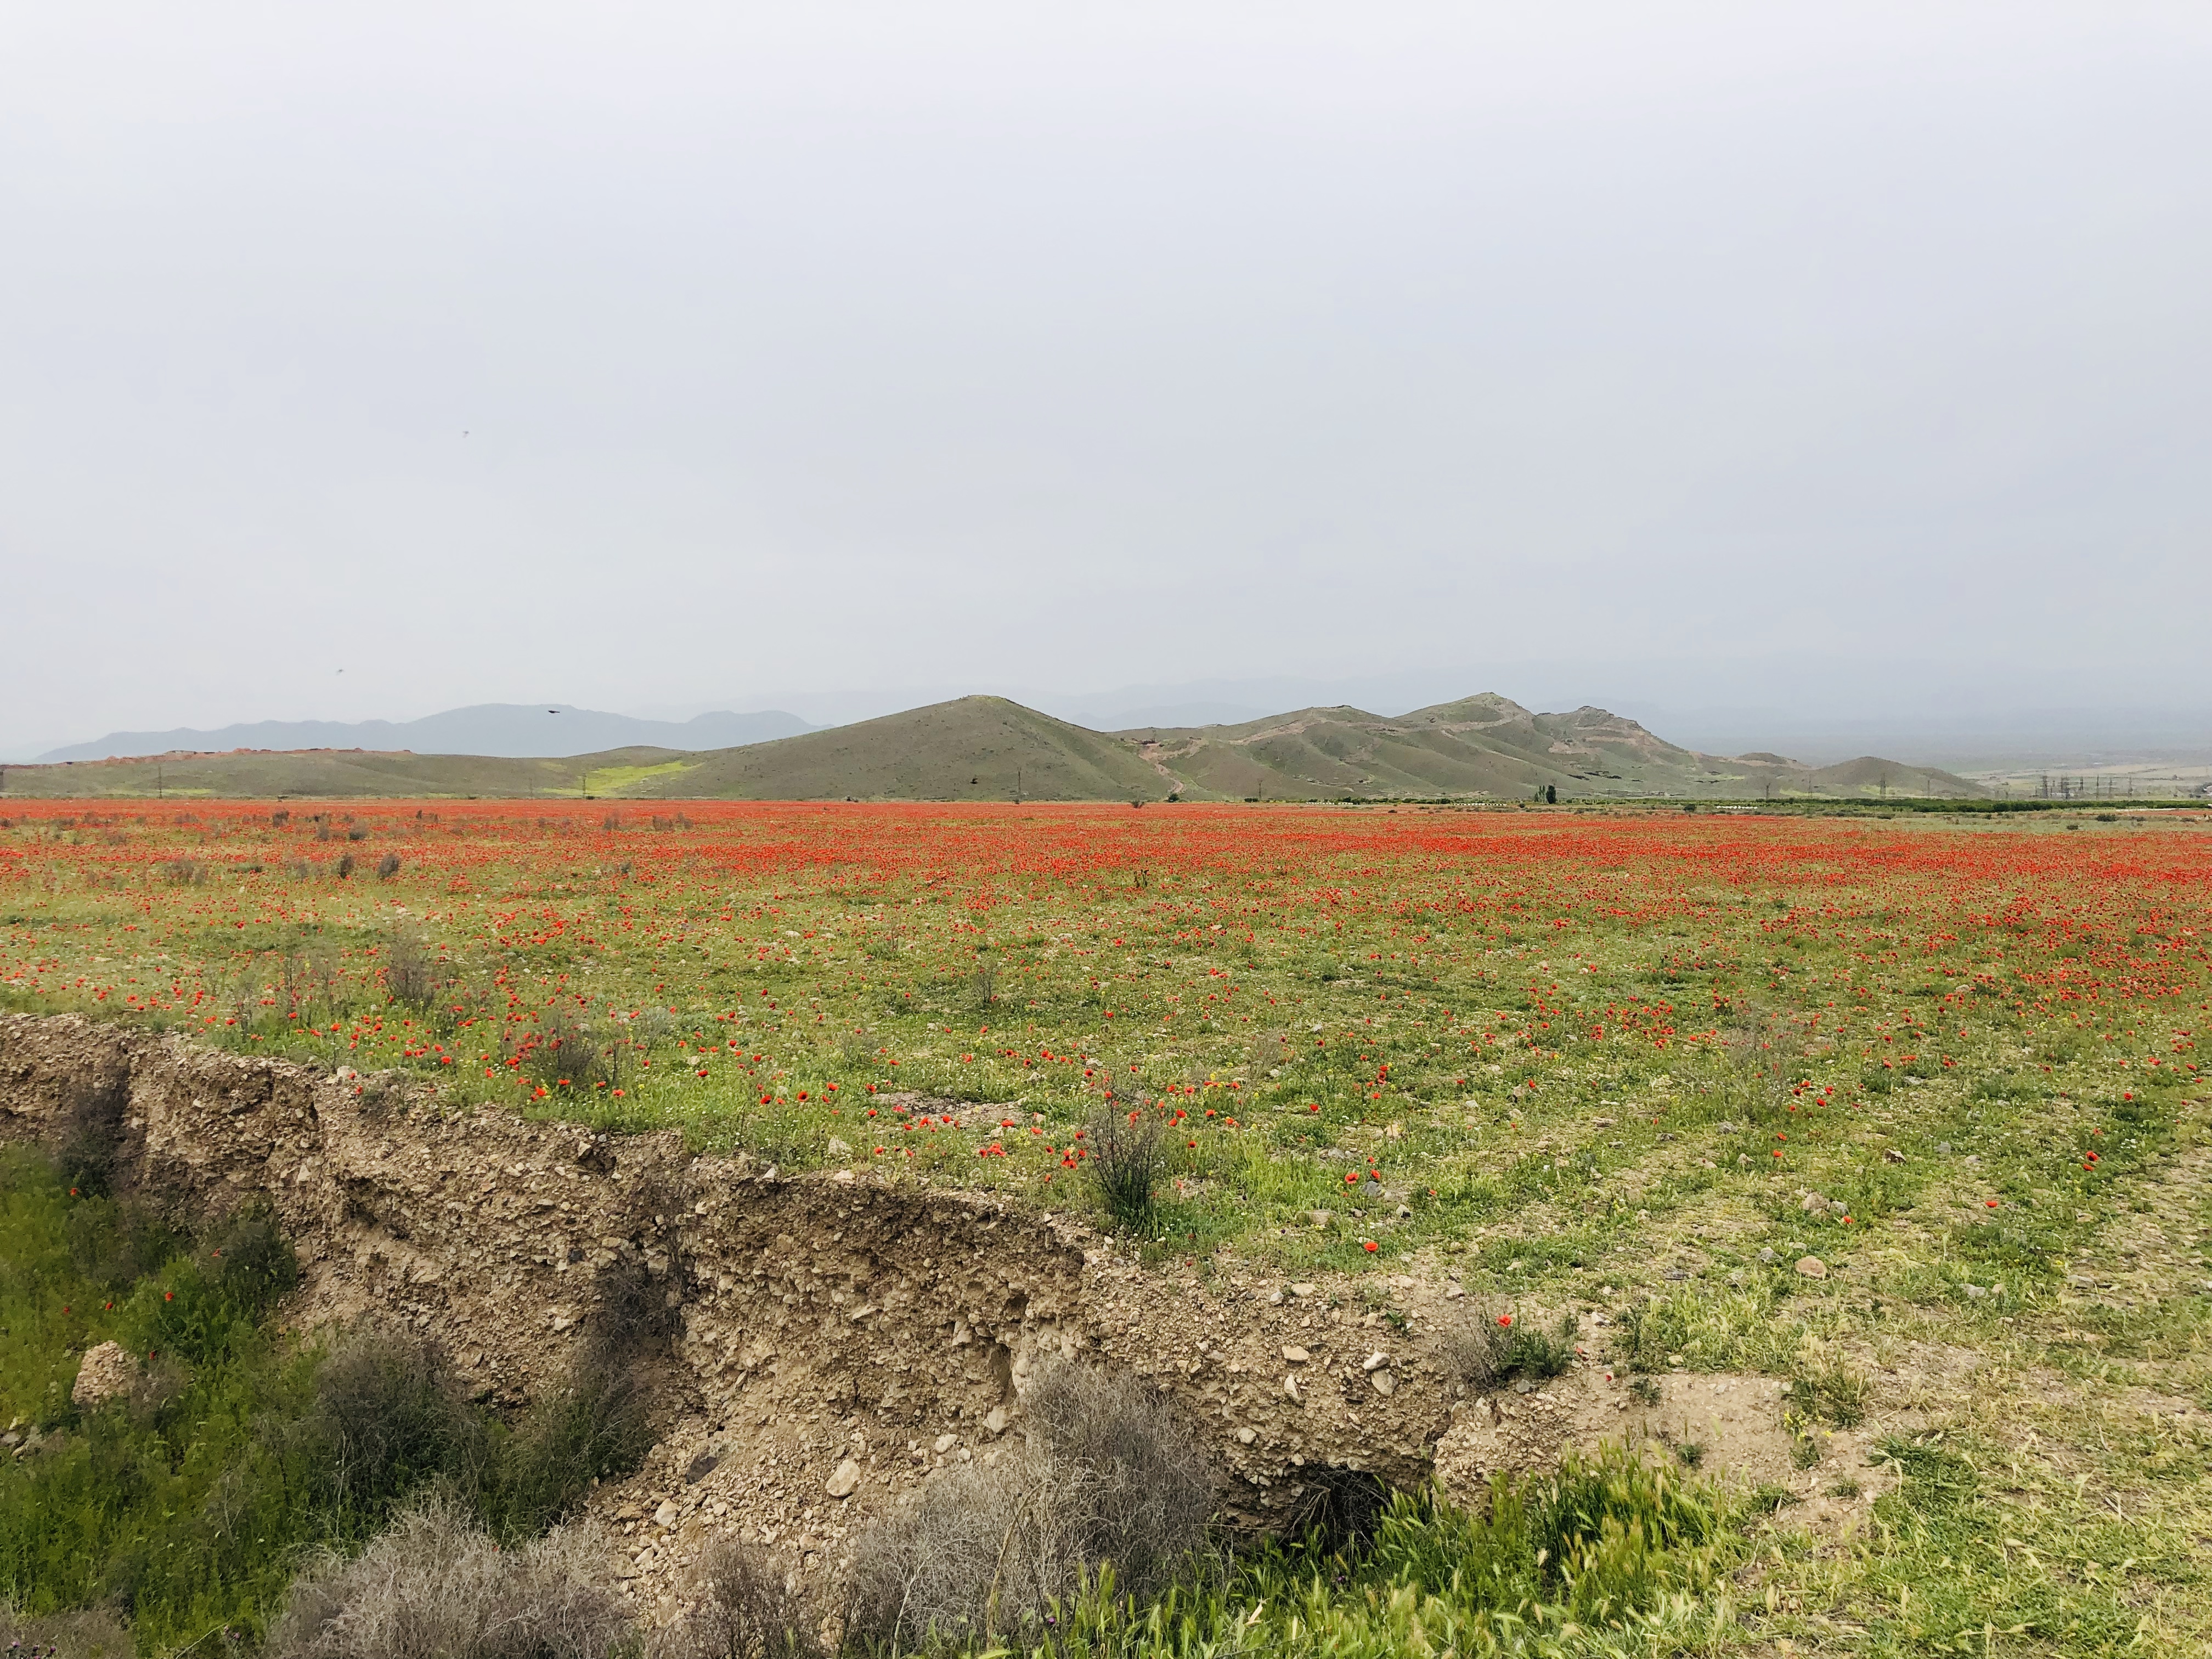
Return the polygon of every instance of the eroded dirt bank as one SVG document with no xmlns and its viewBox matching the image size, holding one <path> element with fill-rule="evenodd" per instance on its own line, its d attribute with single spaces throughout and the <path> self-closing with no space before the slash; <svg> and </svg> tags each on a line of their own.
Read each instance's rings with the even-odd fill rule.
<svg viewBox="0 0 2212 1659">
<path fill-rule="evenodd" d="M 76 1085 L 105 1076 L 128 1084 L 121 1183 L 180 1220 L 195 1221 L 265 1198 L 291 1235 L 304 1275 L 290 1315 L 305 1327 L 368 1316 L 407 1322 L 439 1338 L 488 1398 L 512 1406 L 562 1376 L 607 1267 L 643 1260 L 682 1317 L 660 1405 L 661 1441 L 636 1477 L 595 1492 L 592 1506 L 624 1540 L 631 1587 L 648 1608 L 668 1607 L 681 1571 L 710 1528 L 741 1527 L 778 1545 L 816 1583 L 851 1531 L 948 1459 L 987 1458 L 1019 1419 L 1029 1373 L 1048 1354 L 1090 1354 L 1147 1376 L 1203 1435 L 1224 1479 L 1222 1517 L 1245 1527 L 1280 1524 L 1327 1469 L 1370 1471 L 1395 1484 L 1424 1480 L 1453 1412 L 1435 1346 L 1431 1291 L 1399 1280 L 1410 1331 L 1257 1273 L 1143 1271 L 1084 1222 L 983 1196 L 883 1182 L 851 1170 L 784 1179 L 741 1157 L 692 1158 L 675 1134 L 613 1137 L 485 1109 L 449 1116 L 351 1075 L 198 1048 L 183 1039 L 65 1018 L 0 1017 L 0 1137 L 46 1136 Z"/>
</svg>

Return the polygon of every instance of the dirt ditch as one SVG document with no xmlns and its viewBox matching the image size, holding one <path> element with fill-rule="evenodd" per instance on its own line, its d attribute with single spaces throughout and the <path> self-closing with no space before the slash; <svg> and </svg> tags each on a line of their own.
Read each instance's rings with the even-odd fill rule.
<svg viewBox="0 0 2212 1659">
<path fill-rule="evenodd" d="M 179 1038 L 62 1017 L 0 1017 L 0 1138 L 50 1138 L 77 1085 L 106 1078 L 125 1087 L 119 1183 L 179 1220 L 199 1222 L 258 1199 L 271 1206 L 295 1243 L 303 1277 L 288 1316 L 307 1329 L 367 1317 L 405 1323 L 441 1341 L 482 1397 L 510 1408 L 562 1376 L 606 1285 L 647 1274 L 680 1326 L 657 1398 L 659 1442 L 637 1475 L 594 1492 L 590 1508 L 620 1539 L 627 1589 L 649 1617 L 673 1612 L 684 1570 L 710 1534 L 732 1528 L 774 1544 L 810 1586 L 826 1582 L 853 1531 L 947 1463 L 995 1458 L 1020 1427 L 1027 1381 L 1044 1357 L 1079 1354 L 1143 1375 L 1202 1437 L 1224 1479 L 1220 1517 L 1238 1528 L 1275 1528 L 1349 1471 L 1414 1485 L 1437 1473 L 1473 1496 L 1489 1472 L 1547 1466 L 1565 1444 L 1643 1436 L 1698 1443 L 1713 1474 L 1787 1474 L 1777 1385 L 1766 1379 L 1668 1378 L 1663 1404 L 1628 1408 L 1595 1362 L 1530 1392 L 1454 1399 L 1439 1334 L 1458 1311 L 1442 1280 L 1391 1279 L 1394 1319 L 1363 1307 L 1352 1285 L 1289 1285 L 1258 1271 L 1147 1271 L 1115 1240 L 1071 1215 L 846 1170 L 787 1177 L 743 1156 L 692 1158 L 675 1133 L 616 1137 L 484 1109 L 450 1116 L 380 1080 L 204 1049 Z"/>
</svg>

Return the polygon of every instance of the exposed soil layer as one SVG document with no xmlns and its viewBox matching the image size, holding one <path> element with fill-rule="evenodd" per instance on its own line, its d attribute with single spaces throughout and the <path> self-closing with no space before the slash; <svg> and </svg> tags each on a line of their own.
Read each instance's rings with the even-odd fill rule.
<svg viewBox="0 0 2212 1659">
<path fill-rule="evenodd" d="M 200 1048 L 183 1039 L 67 1017 L 0 1018 L 0 1138 L 48 1139 L 87 1079 L 126 1082 L 118 1185 L 179 1222 L 198 1223 L 257 1200 L 271 1205 L 298 1251 L 303 1282 L 288 1313 L 302 1328 L 370 1318 L 405 1323 L 439 1338 L 483 1397 L 508 1408 L 561 1379 L 605 1284 L 635 1281 L 640 1261 L 682 1320 L 661 1382 L 662 1440 L 636 1477 L 594 1493 L 592 1507 L 625 1540 L 627 1582 L 649 1611 L 663 1612 L 707 1531 L 732 1526 L 774 1541 L 817 1584 L 851 1531 L 947 1460 L 993 1457 L 999 1437 L 1018 1428 L 1027 1378 L 1045 1356 L 1086 1354 L 1146 1376 L 1202 1436 L 1223 1478 L 1222 1519 L 1261 1528 L 1290 1516 L 1316 1468 L 1367 1470 L 1395 1485 L 1425 1480 L 1450 1414 L 1428 1291 L 1403 1279 L 1405 1333 L 1321 1285 L 1290 1291 L 1257 1273 L 1147 1269 L 1083 1221 L 980 1196 L 840 1173 L 787 1178 L 743 1157 L 691 1158 L 675 1133 L 614 1138 L 487 1109 L 449 1115 L 386 1081 Z"/>
</svg>

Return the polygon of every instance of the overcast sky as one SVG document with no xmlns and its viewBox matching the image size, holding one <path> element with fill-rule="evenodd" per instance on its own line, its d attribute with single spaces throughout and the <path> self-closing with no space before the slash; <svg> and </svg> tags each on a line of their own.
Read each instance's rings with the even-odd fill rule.
<svg viewBox="0 0 2212 1659">
<path fill-rule="evenodd" d="M 1735 660 L 1780 703 L 1848 719 L 1892 661 L 1948 670 L 2002 700 L 2212 702 L 2212 6 L 1986 4 L 967 4 L 41 5 L 0 4 L 0 745 L 253 718 L 408 718 L 465 702 L 549 698 L 619 710 L 802 704 L 914 686 L 1055 692 L 1290 677 L 1324 683 L 1526 661 L 1635 662 L 1658 697 Z"/>
</svg>

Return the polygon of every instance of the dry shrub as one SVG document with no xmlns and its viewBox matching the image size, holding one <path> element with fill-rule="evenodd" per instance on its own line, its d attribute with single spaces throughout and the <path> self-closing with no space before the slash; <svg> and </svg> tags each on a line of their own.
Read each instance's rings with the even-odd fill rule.
<svg viewBox="0 0 2212 1659">
<path fill-rule="evenodd" d="M 135 1659 L 133 1637 L 116 1618 L 103 1611 L 76 1612 L 33 1618 L 19 1614 L 6 1601 L 0 1601 L 0 1638 L 10 1656 L 22 1655 L 29 1659 Z"/>
<path fill-rule="evenodd" d="M 808 1612 L 794 1589 L 788 1570 L 759 1545 L 726 1533 L 710 1541 L 695 1565 L 692 1580 L 702 1600 L 681 1619 L 657 1633 L 648 1649 L 649 1659 L 812 1659 L 824 1651 Z"/>
<path fill-rule="evenodd" d="M 387 948 L 384 976 L 387 991 L 396 1001 L 418 1009 L 428 1006 L 434 998 L 438 987 L 435 960 L 421 940 L 403 933 L 394 933 Z"/>
<path fill-rule="evenodd" d="M 505 1550 L 451 1501 L 437 1500 L 405 1512 L 356 1557 L 325 1552 L 295 1582 L 283 1614 L 270 1633 L 266 1651 L 276 1659 L 596 1659 L 635 1650 L 635 1632 L 607 1574 L 607 1544 L 594 1528 L 567 1528 Z"/>
<path fill-rule="evenodd" d="M 945 1469 L 860 1534 L 854 1541 L 848 1629 L 860 1640 L 896 1650 L 903 1644 L 957 1647 L 988 1638 L 1039 1632 L 1054 1603 L 1070 1600 L 1086 1577 L 1109 1570 L 1116 1595 L 1142 1603 L 1158 1596 L 1201 1539 L 1213 1492 L 1212 1475 L 1196 1443 L 1135 1378 L 1061 1361 L 1040 1376 L 1026 1399 L 1027 1442 L 990 1462 Z"/>
</svg>

